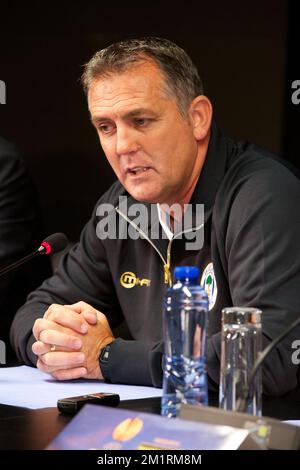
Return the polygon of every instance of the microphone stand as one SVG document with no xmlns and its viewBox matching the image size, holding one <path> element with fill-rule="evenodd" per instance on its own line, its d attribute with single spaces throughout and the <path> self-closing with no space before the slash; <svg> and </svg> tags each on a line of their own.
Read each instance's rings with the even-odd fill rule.
<svg viewBox="0 0 300 470">
<path fill-rule="evenodd" d="M 46 248 L 45 247 L 41 245 L 36 251 L 28 255 L 27 255 L 19 260 L 0 270 L 0 277 L 22 265 L 28 261 L 32 259 L 41 254 L 43 254 L 46 252 Z"/>
<path fill-rule="evenodd" d="M 0 270 L 0 277 L 4 275 L 9 272 L 14 270 L 28 261 L 34 258 L 39 255 L 48 255 L 51 253 L 53 254 L 57 252 L 61 251 L 67 247 L 68 241 L 67 237 L 62 233 L 54 233 L 46 238 L 40 245 L 38 249 L 32 253 L 9 265 Z"/>
</svg>

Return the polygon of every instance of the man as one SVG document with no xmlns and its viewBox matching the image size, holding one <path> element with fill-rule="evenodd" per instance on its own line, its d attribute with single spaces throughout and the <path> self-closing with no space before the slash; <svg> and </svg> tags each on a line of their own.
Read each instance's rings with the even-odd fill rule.
<svg viewBox="0 0 300 470">
<path fill-rule="evenodd" d="M 22 257 L 38 246 L 43 236 L 41 226 L 40 215 L 37 207 L 35 191 L 24 164 L 15 146 L 0 136 L 0 269 Z M 5 342 L 6 356 L 5 360 L 0 359 L 0 363 L 9 362 L 12 357 L 12 352 L 9 348 L 9 331 L 15 312 L 24 302 L 29 292 L 34 289 L 47 277 L 51 274 L 50 266 L 47 259 L 34 261 L 30 266 L 24 266 L 17 271 L 6 274 L 0 280 L 0 340 Z"/>
<path fill-rule="evenodd" d="M 91 219 L 82 232 L 80 241 L 62 261 L 55 275 L 29 296 L 27 303 L 18 313 L 12 327 L 11 338 L 20 359 L 29 365 L 37 363 L 37 367 L 60 380 L 84 377 L 119 382 L 160 386 L 162 378 L 162 299 L 175 265 L 198 265 L 202 273 L 202 282 L 210 293 L 210 306 L 207 357 L 207 366 L 210 385 L 217 387 L 219 378 L 220 334 L 221 308 L 233 305 L 254 306 L 263 309 L 263 337 L 265 346 L 300 314 L 300 258 L 297 254 L 300 235 L 300 185 L 296 177 L 279 161 L 251 144 L 234 142 L 226 137 L 212 121 L 212 105 L 203 92 L 202 84 L 194 65 L 184 51 L 168 40 L 155 38 L 130 40 L 115 44 L 97 53 L 86 66 L 83 78 L 90 114 L 106 156 L 119 179 L 98 202 Z M 296 387 L 298 370 L 291 360 L 291 344 L 300 334 L 299 328 L 280 344 L 265 364 L 263 382 L 265 393 L 280 395 Z M 176 203 L 184 212 L 185 204 L 204 204 L 204 227 L 192 216 L 181 237 L 172 233 L 179 221 L 176 212 L 166 209 Z M 154 206 L 157 214 L 149 223 L 158 237 L 144 233 L 128 214 L 139 200 L 152 214 Z M 126 319 L 132 340 L 115 338 L 112 329 Z M 185 248 L 191 234 L 203 236 L 203 247 Z M 105 224 L 116 229 L 117 236 L 104 237 Z M 166 224 L 165 217 L 169 213 L 170 224 Z M 132 237 L 123 236 L 127 228 Z"/>
</svg>

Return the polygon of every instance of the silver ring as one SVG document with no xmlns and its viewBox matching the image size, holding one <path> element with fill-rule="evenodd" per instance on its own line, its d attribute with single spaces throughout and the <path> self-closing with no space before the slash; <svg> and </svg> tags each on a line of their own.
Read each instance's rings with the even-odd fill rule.
<svg viewBox="0 0 300 470">
<path fill-rule="evenodd" d="M 50 351 L 53 352 L 51 351 L 56 351 L 56 346 L 54 345 L 50 347 Z"/>
</svg>

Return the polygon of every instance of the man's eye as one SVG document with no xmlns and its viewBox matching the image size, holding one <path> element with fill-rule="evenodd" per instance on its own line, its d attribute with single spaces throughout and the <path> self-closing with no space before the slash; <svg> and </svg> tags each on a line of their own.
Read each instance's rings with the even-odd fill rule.
<svg viewBox="0 0 300 470">
<path fill-rule="evenodd" d="M 103 125 L 99 125 L 98 128 L 101 133 L 107 134 L 111 133 L 113 129 L 113 125 L 109 124 L 101 124 Z"/>
<path fill-rule="evenodd" d="M 136 118 L 135 121 L 136 125 L 140 126 L 144 126 L 148 124 L 150 120 L 151 119 L 145 118 Z"/>
</svg>

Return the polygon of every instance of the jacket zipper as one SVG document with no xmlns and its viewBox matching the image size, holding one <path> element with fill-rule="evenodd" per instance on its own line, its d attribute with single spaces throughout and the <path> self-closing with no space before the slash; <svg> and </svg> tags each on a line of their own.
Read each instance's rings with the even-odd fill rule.
<svg viewBox="0 0 300 470">
<path fill-rule="evenodd" d="M 172 278 L 170 266 L 171 266 L 171 250 L 173 241 L 180 236 L 186 233 L 190 233 L 190 232 L 199 230 L 205 225 L 203 223 L 196 227 L 191 228 L 180 232 L 174 235 L 172 239 L 169 241 L 167 249 L 167 259 L 165 259 L 161 252 L 158 249 L 149 237 L 147 236 L 143 230 L 142 230 L 132 221 L 116 207 L 115 209 L 117 213 L 131 225 L 132 225 L 137 232 L 141 234 L 144 239 L 148 241 L 157 253 L 163 262 L 164 266 L 164 280 L 165 284 L 169 284 L 170 288 L 172 285 Z"/>
<path fill-rule="evenodd" d="M 170 287 L 172 284 L 172 278 L 170 266 L 171 266 L 171 250 L 173 241 L 180 236 L 184 234 L 199 230 L 204 226 L 204 223 L 203 223 L 199 225 L 200 226 L 190 228 L 180 232 L 176 233 L 169 242 L 167 249 L 167 262 L 165 266 L 167 267 L 168 273 L 168 279 L 167 284 L 168 282 Z"/>
</svg>

